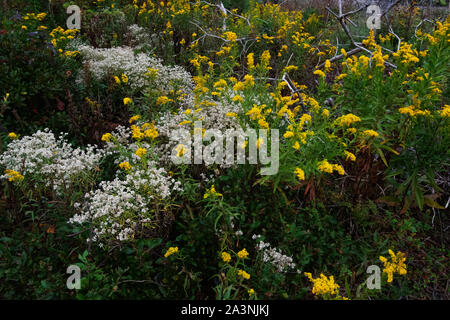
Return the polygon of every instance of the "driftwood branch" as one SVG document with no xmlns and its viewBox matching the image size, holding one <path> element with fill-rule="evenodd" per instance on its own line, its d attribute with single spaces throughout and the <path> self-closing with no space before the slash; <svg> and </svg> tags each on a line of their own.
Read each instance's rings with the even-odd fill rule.
<svg viewBox="0 0 450 320">
<path fill-rule="evenodd" d="M 342 11 L 342 0 L 338 1 L 339 14 L 336 13 L 327 6 L 326 9 L 330 14 L 334 16 L 339 23 L 349 39 L 351 44 L 354 48 L 347 52 L 346 56 L 350 56 L 360 52 L 364 51 L 373 56 L 373 52 L 362 46 L 361 43 L 355 41 L 345 21 L 350 21 L 348 17 L 361 11 L 368 7 L 371 4 L 367 4 L 357 9 L 344 13 Z M 403 0 L 398 0 L 393 3 L 380 15 L 380 19 L 386 15 L 393 7 L 399 4 Z M 341 55 L 336 55 L 328 61 L 332 62 L 339 60 L 345 57 L 342 53 Z M 395 34 L 391 27 L 389 31 L 398 39 L 398 50 L 400 47 L 401 39 Z M 397 68 L 395 65 L 385 60 L 385 65 L 393 68 Z M 317 66 L 317 70 L 323 67 L 326 63 L 322 63 Z M 388 51 L 386 48 L 382 48 Z"/>
</svg>

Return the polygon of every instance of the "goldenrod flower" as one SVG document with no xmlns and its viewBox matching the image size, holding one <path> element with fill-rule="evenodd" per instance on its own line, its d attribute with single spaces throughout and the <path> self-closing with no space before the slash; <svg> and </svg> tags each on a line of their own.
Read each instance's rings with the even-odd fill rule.
<svg viewBox="0 0 450 320">
<path fill-rule="evenodd" d="M 385 257 L 381 256 L 379 258 L 381 262 L 383 262 L 384 266 L 383 273 L 387 273 L 388 277 L 387 283 L 388 281 L 389 283 L 393 281 L 393 275 L 396 273 L 400 274 L 398 275 L 403 275 L 407 273 L 406 267 L 405 263 L 406 259 L 403 252 L 398 251 L 396 255 L 390 248 L 388 251 L 392 261 L 390 263 Z"/>
<path fill-rule="evenodd" d="M 141 117 L 140 115 L 136 115 L 134 116 L 129 119 L 129 123 L 131 124 L 141 118 Z"/>
<path fill-rule="evenodd" d="M 326 159 L 318 163 L 318 169 L 323 172 L 332 173 L 333 171 L 333 166 L 334 165 L 330 164 Z"/>
<path fill-rule="evenodd" d="M 291 131 L 286 131 L 283 136 L 283 137 L 287 139 L 293 137 L 294 135 L 295 134 Z"/>
<path fill-rule="evenodd" d="M 262 53 L 261 58 L 261 63 L 263 66 L 267 66 L 269 64 L 271 57 L 269 50 L 266 50 Z"/>
<path fill-rule="evenodd" d="M 123 162 L 119 164 L 119 167 L 122 169 L 126 170 L 126 171 L 131 169 L 131 164 L 130 166 L 129 162 Z"/>
<path fill-rule="evenodd" d="M 170 247 L 166 252 L 164 255 L 165 259 L 166 258 L 171 255 L 176 253 L 179 252 L 179 248 L 177 247 Z"/>
<path fill-rule="evenodd" d="M 356 156 L 352 153 L 347 151 L 344 151 L 344 152 L 346 156 L 346 160 L 354 161 L 356 160 Z"/>
<path fill-rule="evenodd" d="M 245 271 L 241 269 L 238 271 L 238 275 L 243 277 L 243 278 L 247 280 L 250 279 L 250 274 Z"/>
<path fill-rule="evenodd" d="M 112 138 L 112 137 L 111 133 L 107 133 L 103 135 L 102 136 L 101 140 L 107 142 L 109 142 Z"/>
<path fill-rule="evenodd" d="M 226 80 L 222 79 L 219 80 L 213 84 L 213 87 L 216 88 L 223 88 L 227 87 L 227 83 Z"/>
<path fill-rule="evenodd" d="M 177 151 L 177 152 L 176 156 L 178 157 L 182 157 L 188 150 L 186 146 L 183 144 L 178 144 L 176 148 L 175 147 L 175 151 Z"/>
<path fill-rule="evenodd" d="M 247 258 L 249 254 L 245 248 L 243 249 L 237 253 L 238 257 L 242 259 L 243 259 Z"/>
<path fill-rule="evenodd" d="M 24 179 L 24 176 L 22 175 L 18 172 L 13 170 L 7 169 L 3 172 L 9 176 L 8 179 L 11 182 L 16 181 L 20 181 Z"/>
<path fill-rule="evenodd" d="M 238 82 L 233 86 L 233 90 L 237 91 L 241 91 L 244 90 L 245 86 L 244 83 L 239 81 L 240 82 Z"/>
<path fill-rule="evenodd" d="M 327 277 L 323 274 L 321 273 L 319 278 L 313 278 L 311 273 L 306 273 L 305 271 L 305 276 L 312 282 L 314 286 L 313 285 L 312 293 L 316 295 L 333 294 L 337 294 L 338 292 L 339 285 L 335 283 L 334 278 L 333 276 Z"/>
<path fill-rule="evenodd" d="M 156 103 L 158 105 L 162 105 L 166 104 L 170 102 L 172 102 L 174 101 L 166 96 L 161 96 L 157 98 Z"/>
<path fill-rule="evenodd" d="M 141 159 L 147 152 L 148 151 L 144 148 L 138 148 L 136 152 L 136 155 L 140 157 Z"/>
<path fill-rule="evenodd" d="M 265 144 L 264 143 L 263 139 L 262 138 L 258 138 L 256 142 L 256 146 L 258 150 L 259 149 L 261 145 Z"/>
<path fill-rule="evenodd" d="M 223 261 L 227 263 L 231 261 L 231 256 L 230 254 L 226 252 L 222 252 L 221 256 Z"/>
<path fill-rule="evenodd" d="M 159 135 L 159 134 L 154 125 L 154 123 L 152 123 L 152 124 L 148 126 L 151 128 L 147 129 L 146 130 L 147 126 L 144 128 L 144 126 L 141 128 L 145 129 L 144 133 L 145 137 L 153 139 L 157 138 Z"/>
<path fill-rule="evenodd" d="M 243 82 L 246 88 L 250 88 L 254 86 L 255 82 L 254 81 L 254 77 L 251 75 L 248 74 L 244 76 L 244 82 Z"/>
<path fill-rule="evenodd" d="M 294 172 L 299 180 L 305 180 L 305 175 L 304 171 L 300 168 L 296 168 Z"/>
<path fill-rule="evenodd" d="M 331 70 L 331 62 L 327 59 L 325 62 L 324 67 L 325 71 L 327 72 Z"/>
<path fill-rule="evenodd" d="M 356 122 L 360 122 L 361 120 L 358 116 L 351 114 L 346 114 L 348 115 L 344 115 L 336 119 L 335 122 L 336 123 L 341 126 L 345 125 L 348 126 Z"/>
<path fill-rule="evenodd" d="M 373 137 L 378 137 L 379 135 L 376 131 L 372 130 L 365 130 L 364 132 L 363 130 L 363 135 Z"/>
<path fill-rule="evenodd" d="M 122 74 L 121 77 L 123 83 L 127 84 L 128 82 L 128 77 L 124 74 Z"/>
<path fill-rule="evenodd" d="M 247 56 L 247 65 L 249 69 L 253 69 L 255 67 L 254 64 L 254 53 L 249 53 Z"/>
<path fill-rule="evenodd" d="M 323 71 L 319 70 L 316 70 L 312 73 L 315 75 L 317 75 L 323 78 L 325 77 L 325 73 Z"/>
<path fill-rule="evenodd" d="M 345 172 L 342 166 L 340 165 L 334 164 L 333 166 L 333 170 L 338 172 L 339 175 L 344 175 L 345 173 Z"/>
<path fill-rule="evenodd" d="M 191 121 L 189 120 L 185 120 L 179 123 L 180 126 L 191 123 Z"/>
<path fill-rule="evenodd" d="M 132 138 L 139 140 L 143 138 L 144 138 L 145 134 L 141 131 L 140 127 L 135 125 L 133 125 L 130 127 L 132 134 Z"/>
<path fill-rule="evenodd" d="M 234 32 L 228 31 L 229 32 L 225 32 L 223 35 L 224 38 L 229 41 L 234 42 L 237 40 L 237 36 Z"/>
<path fill-rule="evenodd" d="M 207 191 L 204 195 L 204 199 L 208 198 L 209 196 L 214 195 L 218 197 L 222 197 L 223 196 L 220 192 L 219 194 L 215 189 L 215 187 L 213 184 L 209 190 L 207 190 Z"/>
<path fill-rule="evenodd" d="M 440 109 L 439 111 L 438 111 L 442 117 L 450 117 L 450 105 L 444 105 L 444 106 L 441 111 Z"/>
</svg>

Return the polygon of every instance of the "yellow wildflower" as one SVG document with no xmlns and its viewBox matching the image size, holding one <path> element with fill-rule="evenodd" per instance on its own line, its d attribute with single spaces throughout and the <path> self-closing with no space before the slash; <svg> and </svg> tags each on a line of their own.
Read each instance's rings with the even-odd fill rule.
<svg viewBox="0 0 450 320">
<path fill-rule="evenodd" d="M 188 150 L 186 146 L 183 144 L 178 144 L 176 148 L 175 147 L 175 151 L 177 151 L 177 152 L 176 156 L 178 157 L 182 157 Z"/>
<path fill-rule="evenodd" d="M 296 168 L 294 172 L 299 180 L 305 180 L 305 175 L 304 171 L 300 168 Z"/>
<path fill-rule="evenodd" d="M 439 111 L 438 111 L 442 117 L 450 117 L 450 105 L 444 105 L 444 106 L 441 111 L 440 109 Z"/>
<path fill-rule="evenodd" d="M 381 262 L 383 262 L 384 266 L 383 273 L 387 273 L 388 277 L 387 283 L 388 281 L 389 283 L 393 281 L 393 275 L 396 273 L 400 274 L 398 275 L 403 275 L 407 273 L 405 262 L 406 260 L 405 254 L 399 251 L 398 251 L 396 255 L 390 248 L 388 251 L 392 261 L 388 261 L 385 257 L 381 256 L 379 258 Z"/>
<path fill-rule="evenodd" d="M 239 95 L 235 95 L 232 100 L 233 102 L 240 101 L 238 102 L 243 102 L 243 98 Z"/>
<path fill-rule="evenodd" d="M 223 196 L 220 192 L 219 194 L 215 189 L 215 187 L 213 184 L 209 190 L 207 190 L 207 191 L 204 195 L 204 199 L 208 198 L 209 196 L 214 195 L 218 197 L 222 197 Z"/>
<path fill-rule="evenodd" d="M 242 259 L 243 259 L 247 258 L 249 254 L 245 248 L 243 249 L 237 253 L 238 257 Z"/>
<path fill-rule="evenodd" d="M 316 70 L 312 73 L 315 75 L 317 75 L 323 78 L 325 77 L 325 73 L 323 71 L 319 70 Z"/>
<path fill-rule="evenodd" d="M 123 83 L 127 84 L 128 82 L 128 77 L 124 74 L 122 74 L 121 77 Z"/>
<path fill-rule="evenodd" d="M 254 64 L 254 53 L 249 53 L 247 56 L 247 63 L 248 67 L 250 70 L 254 68 L 255 67 Z"/>
<path fill-rule="evenodd" d="M 364 132 L 363 130 L 363 135 L 372 137 L 376 137 L 380 135 L 375 131 L 373 130 L 365 130 Z"/>
<path fill-rule="evenodd" d="M 229 41 L 234 42 L 237 40 L 237 36 L 234 32 L 228 31 L 229 32 L 225 32 L 223 35 L 224 38 Z"/>
<path fill-rule="evenodd" d="M 245 271 L 240 269 L 238 272 L 238 275 L 243 277 L 243 278 L 247 280 L 250 279 L 250 274 Z"/>
<path fill-rule="evenodd" d="M 141 159 L 147 152 L 148 151 L 144 148 L 138 148 L 136 152 L 136 155 L 140 157 Z"/>
<path fill-rule="evenodd" d="M 226 252 L 222 252 L 221 256 L 223 261 L 227 263 L 231 261 L 231 256 L 230 254 Z"/>
<path fill-rule="evenodd" d="M 16 181 L 20 181 L 24 179 L 24 176 L 22 175 L 18 172 L 13 170 L 7 169 L 3 172 L 9 176 L 8 179 L 11 182 Z"/>
<path fill-rule="evenodd" d="M 263 143 L 264 145 L 264 142 L 262 138 L 258 138 L 256 142 L 256 146 L 258 150 Z"/>
<path fill-rule="evenodd" d="M 107 142 L 108 142 L 112 139 L 113 135 L 112 137 L 111 133 L 105 133 L 104 135 L 103 133 L 101 140 Z"/>
<path fill-rule="evenodd" d="M 129 122 L 130 124 L 138 120 L 139 118 L 140 120 L 140 115 L 136 115 L 132 117 L 129 119 Z"/>
<path fill-rule="evenodd" d="M 290 138 L 294 136 L 294 133 L 291 131 L 286 131 L 284 135 L 282 136 L 287 139 L 288 138 Z"/>
<path fill-rule="evenodd" d="M 131 164 L 130 166 L 129 162 L 123 162 L 119 164 L 119 166 L 120 168 L 126 170 L 130 170 L 131 168 Z"/>
<path fill-rule="evenodd" d="M 337 294 L 338 292 L 339 285 L 335 283 L 334 278 L 333 276 L 327 277 L 322 273 L 321 273 L 319 278 L 313 278 L 311 273 L 306 273 L 305 271 L 305 276 L 312 282 L 314 286 L 313 285 L 312 293 L 316 295 L 333 294 Z"/>
<path fill-rule="evenodd" d="M 164 255 L 165 258 L 169 257 L 171 255 L 179 252 L 179 248 L 177 247 L 170 247 L 166 252 Z"/>
<path fill-rule="evenodd" d="M 243 82 L 238 81 L 233 87 L 233 90 L 238 91 L 240 91 L 244 90 L 245 86 Z"/>
<path fill-rule="evenodd" d="M 323 172 L 332 173 L 333 171 L 333 166 L 334 165 L 330 164 L 326 159 L 318 163 L 318 169 Z"/>
<path fill-rule="evenodd" d="M 345 173 L 345 172 L 342 166 L 340 165 L 334 164 L 333 166 L 333 170 L 338 172 L 339 175 L 344 175 Z"/>
<path fill-rule="evenodd" d="M 345 125 L 348 126 L 356 122 L 360 122 L 361 120 L 358 116 L 351 114 L 346 114 L 348 115 L 344 115 L 336 119 L 336 123 L 341 126 Z"/>
<path fill-rule="evenodd" d="M 144 134 L 138 126 L 134 125 L 133 124 L 130 128 L 132 133 L 132 138 L 139 140 L 143 138 L 144 136 Z"/>
<path fill-rule="evenodd" d="M 354 161 L 356 160 L 356 156 L 352 153 L 347 151 L 344 151 L 344 152 L 346 156 L 346 160 Z"/>
<path fill-rule="evenodd" d="M 166 96 L 161 96 L 157 98 L 156 103 L 158 105 L 163 105 L 170 102 L 172 102 L 174 101 Z"/>
</svg>

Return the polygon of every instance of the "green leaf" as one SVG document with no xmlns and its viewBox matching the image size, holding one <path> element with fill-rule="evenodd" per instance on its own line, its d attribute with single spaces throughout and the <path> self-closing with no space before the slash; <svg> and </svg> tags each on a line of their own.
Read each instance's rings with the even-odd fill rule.
<svg viewBox="0 0 450 320">
<path fill-rule="evenodd" d="M 438 209 L 444 209 L 446 208 L 440 205 L 436 202 L 430 198 L 426 196 L 423 199 L 425 204 L 431 207 Z"/>
<path fill-rule="evenodd" d="M 387 168 L 388 166 L 388 164 L 384 155 L 384 154 L 380 148 L 376 147 L 376 149 L 381 158 L 383 162 L 386 166 Z"/>
<path fill-rule="evenodd" d="M 415 185 L 414 188 L 415 195 L 416 197 L 416 201 L 421 211 L 423 209 L 424 201 L 424 199 L 422 191 L 420 187 L 417 186 L 419 185 Z"/>
</svg>

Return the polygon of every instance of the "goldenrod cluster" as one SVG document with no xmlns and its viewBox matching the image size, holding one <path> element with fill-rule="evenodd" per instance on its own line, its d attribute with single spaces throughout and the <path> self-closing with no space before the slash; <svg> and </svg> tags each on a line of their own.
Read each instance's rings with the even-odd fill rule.
<svg viewBox="0 0 450 320">
<path fill-rule="evenodd" d="M 179 252 L 179 248 L 177 247 L 170 247 L 166 252 L 164 255 L 165 258 L 169 257 L 171 255 Z"/>
<path fill-rule="evenodd" d="M 345 173 L 345 172 L 342 166 L 337 164 L 332 164 L 327 161 L 327 159 L 324 159 L 318 163 L 318 167 L 319 171 L 329 173 L 333 173 L 333 171 L 339 172 L 337 173 L 340 175 L 344 175 Z"/>
<path fill-rule="evenodd" d="M 219 193 L 215 190 L 215 186 L 213 184 L 210 189 L 205 193 L 203 198 L 205 199 L 211 196 L 221 197 L 224 196 L 220 193 Z"/>
<path fill-rule="evenodd" d="M 243 249 L 237 253 L 238 257 L 242 259 L 243 259 L 247 258 L 249 254 L 245 248 Z"/>
<path fill-rule="evenodd" d="M 11 182 L 16 181 L 20 181 L 24 179 L 24 176 L 22 175 L 18 172 L 13 170 L 7 169 L 3 172 L 8 175 L 8 180 Z"/>
<path fill-rule="evenodd" d="M 132 125 L 130 128 L 132 133 L 132 138 L 139 140 L 141 140 L 145 138 L 149 138 L 153 140 L 159 136 L 159 134 L 154 124 L 155 123 L 145 123 L 140 126 L 136 125 Z"/>
<path fill-rule="evenodd" d="M 334 281 L 334 277 L 330 276 L 329 278 L 322 273 L 321 273 L 319 278 L 313 278 L 311 273 L 306 273 L 305 271 L 305 276 L 312 282 L 314 286 L 313 285 L 312 293 L 318 296 L 318 295 L 322 295 L 329 294 L 334 295 L 338 293 L 338 291 L 339 285 Z"/>
<path fill-rule="evenodd" d="M 230 254 L 226 252 L 222 252 L 221 256 L 223 261 L 226 263 L 230 262 L 231 260 L 231 256 Z"/>
<path fill-rule="evenodd" d="M 398 251 L 396 255 L 390 248 L 389 251 L 388 251 L 392 261 L 388 261 L 385 257 L 381 256 L 379 258 L 381 262 L 383 262 L 384 266 L 383 273 L 387 273 L 388 277 L 387 283 L 388 281 L 389 283 L 393 281 L 393 276 L 394 274 L 405 275 L 407 272 L 405 263 L 406 259 L 405 254 L 399 251 Z"/>
<path fill-rule="evenodd" d="M 239 271 L 238 269 L 238 275 L 243 277 L 243 278 L 247 280 L 250 279 L 251 275 L 250 277 L 250 274 L 245 271 L 240 269 Z"/>
</svg>

